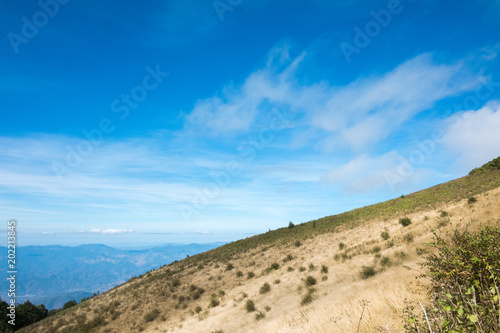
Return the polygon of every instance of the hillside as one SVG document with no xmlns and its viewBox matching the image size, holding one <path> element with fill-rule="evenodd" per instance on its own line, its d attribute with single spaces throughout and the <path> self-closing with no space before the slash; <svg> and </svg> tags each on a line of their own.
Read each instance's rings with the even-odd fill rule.
<svg viewBox="0 0 500 333">
<path fill-rule="evenodd" d="M 420 265 L 424 244 L 432 239 L 432 229 L 443 235 L 456 228 L 473 230 L 485 225 L 500 225 L 500 169 L 486 169 L 468 176 L 399 198 L 298 225 L 283 228 L 231 243 L 144 274 L 92 299 L 19 331 L 22 332 L 287 332 L 388 332 L 401 331 L 403 310 L 407 301 L 425 301 L 426 279 L 414 279 L 424 272 Z M 413 222 L 404 228 L 400 223 L 402 217 L 407 217 Z"/>
</svg>

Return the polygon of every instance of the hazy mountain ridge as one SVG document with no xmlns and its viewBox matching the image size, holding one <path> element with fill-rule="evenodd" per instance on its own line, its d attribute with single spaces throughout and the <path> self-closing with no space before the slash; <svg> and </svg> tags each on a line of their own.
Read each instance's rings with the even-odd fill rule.
<svg viewBox="0 0 500 333">
<path fill-rule="evenodd" d="M 123 283 L 132 277 L 194 254 L 209 250 L 224 243 L 213 243 L 211 244 L 199 244 L 177 245 L 172 244 L 141 250 L 127 250 L 119 249 L 100 244 L 91 244 L 72 247 L 56 245 L 50 246 L 26 246 L 17 248 L 17 302 L 28 300 L 35 304 L 45 304 L 48 309 L 59 308 L 66 302 L 73 299 L 80 301 L 81 298 L 89 296 L 98 291 L 103 292 Z M 2 289 L 1 298 L 7 300 L 8 281 L 2 278 L 0 285 Z M 2 259 L 6 261 L 7 247 L 0 247 L 0 251 L 3 255 Z M 0 272 L 5 276 L 7 269 L 3 266 Z"/>
</svg>

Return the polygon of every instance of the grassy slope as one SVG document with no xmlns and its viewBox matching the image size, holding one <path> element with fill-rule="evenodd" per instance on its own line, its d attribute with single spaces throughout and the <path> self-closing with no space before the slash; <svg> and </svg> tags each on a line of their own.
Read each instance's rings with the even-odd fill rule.
<svg viewBox="0 0 500 333">
<path fill-rule="evenodd" d="M 223 262 L 230 260 L 235 255 L 263 245 L 278 245 L 297 240 L 302 240 L 322 233 L 335 231 L 337 227 L 342 226 L 352 228 L 368 220 L 376 218 L 388 219 L 393 217 L 409 214 L 421 210 L 429 210 L 440 204 L 464 199 L 495 188 L 500 187 L 500 170 L 490 170 L 475 174 L 445 183 L 399 198 L 360 208 L 336 215 L 329 216 L 298 225 L 292 229 L 283 228 L 233 242 L 212 250 L 186 259 L 187 264 L 214 258 Z M 316 228 L 311 228 L 314 223 Z"/>
<path fill-rule="evenodd" d="M 24 332 L 78 332 L 82 331 L 68 329 L 80 320 L 98 328 L 88 331 L 113 332 L 116 325 L 130 332 L 140 332 L 146 328 L 156 331 L 154 327 L 191 318 L 196 305 L 202 305 L 203 311 L 197 315 L 204 325 L 215 324 L 233 310 L 229 308 L 229 297 L 234 297 L 234 307 L 241 307 L 236 300 L 242 292 L 247 293 L 261 305 L 265 300 L 257 290 L 264 281 L 272 282 L 276 278 L 283 280 L 281 284 L 273 287 L 273 311 L 278 312 L 278 304 L 284 304 L 281 314 L 295 309 L 286 307 L 287 303 L 298 304 L 296 290 L 303 276 L 296 273 L 300 265 L 308 266 L 311 259 L 316 261 L 316 266 L 323 262 L 335 265 L 336 281 L 327 281 L 322 284 L 324 290 L 339 290 L 343 286 L 347 294 L 353 283 L 360 283 L 353 280 L 352 273 L 374 255 L 364 248 L 379 244 L 384 248 L 384 243 L 375 243 L 372 236 L 380 233 L 380 228 L 389 228 L 391 235 L 398 233 L 397 219 L 406 215 L 417 216 L 419 212 L 427 212 L 446 204 L 452 206 L 454 202 L 500 187 L 500 170 L 487 170 L 399 198 L 298 225 L 293 228 L 283 228 L 231 243 L 210 251 L 171 264 L 158 270 L 130 280 L 125 284 L 84 303 L 22 330 Z M 334 253 L 338 242 L 345 238 L 356 254 L 355 258 L 339 265 L 332 258 L 318 257 L 318 252 Z M 371 280 L 368 284 L 374 284 L 377 290 L 386 283 L 403 275 L 406 268 L 392 268 L 381 281 Z M 290 252 L 297 261 L 285 264 L 294 268 L 293 275 L 286 275 L 282 258 Z M 220 289 L 225 290 L 228 295 L 216 295 L 222 305 L 212 308 L 208 305 Z M 383 254 L 397 260 L 395 248 L 382 249 Z M 270 272 L 266 269 L 272 262 L 279 262 L 283 269 Z M 419 240 L 426 241 L 422 231 L 418 231 L 417 225 L 411 225 Z M 191 285 L 203 287 L 207 292 L 195 297 L 196 290 Z M 257 273 L 255 278 L 247 280 L 246 273 L 251 270 Z M 232 271 L 226 271 L 226 264 L 229 260 L 235 267 Z M 383 225 L 373 226 L 373 220 L 388 222 Z M 236 271 L 242 269 L 245 276 L 237 278 Z M 293 246 L 298 239 L 305 245 L 300 247 Z M 243 320 L 242 326 L 247 332 L 249 323 Z M 400 287 L 403 291 L 405 281 L 401 279 Z M 174 286 L 177 278 L 181 286 Z M 145 319 L 149 315 L 153 319 L 149 322 Z M 154 309 L 160 309 L 161 314 L 155 313 Z M 282 292 L 278 294 L 277 288 L 282 288 Z M 234 316 L 243 316 L 238 312 Z M 176 332 L 183 325 L 177 326 Z M 341 232 L 349 229 L 349 233 Z"/>
</svg>

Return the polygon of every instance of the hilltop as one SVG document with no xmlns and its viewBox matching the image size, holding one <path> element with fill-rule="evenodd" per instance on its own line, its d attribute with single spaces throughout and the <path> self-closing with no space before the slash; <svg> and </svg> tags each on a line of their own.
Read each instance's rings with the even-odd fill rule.
<svg viewBox="0 0 500 333">
<path fill-rule="evenodd" d="M 165 266 L 132 279 L 109 291 L 21 330 L 20 332 L 275 332 L 379 332 L 402 331 L 402 311 L 408 302 L 426 302 L 427 279 L 415 279 L 425 271 L 421 265 L 424 244 L 431 240 L 434 232 L 444 235 L 448 232 L 457 229 L 478 230 L 482 225 L 500 225 L 500 169 L 487 167 L 462 178 L 388 201 L 297 225 L 293 225 L 234 242 Z M 403 227 L 402 220 L 412 222 Z"/>
</svg>

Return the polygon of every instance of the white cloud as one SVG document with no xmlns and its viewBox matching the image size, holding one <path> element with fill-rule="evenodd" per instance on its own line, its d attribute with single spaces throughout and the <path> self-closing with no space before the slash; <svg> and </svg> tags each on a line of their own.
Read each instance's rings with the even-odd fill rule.
<svg viewBox="0 0 500 333">
<path fill-rule="evenodd" d="M 361 78 L 343 87 L 336 87 L 325 81 L 320 81 L 302 84 L 300 78 L 306 66 L 307 53 L 305 52 L 294 58 L 290 57 L 289 44 L 270 50 L 267 65 L 248 76 L 239 88 L 229 84 L 221 94 L 198 102 L 192 111 L 186 118 L 186 129 L 194 129 L 200 133 L 209 133 L 214 136 L 221 135 L 246 133 L 256 126 L 270 108 L 290 110 L 299 115 L 294 126 L 304 132 L 304 125 L 321 133 L 320 146 L 328 150 L 340 147 L 360 150 L 387 137 L 402 124 L 417 114 L 432 107 L 437 101 L 474 89 L 483 77 L 471 73 L 465 60 L 450 64 L 435 63 L 431 54 L 423 54 L 405 62 L 383 75 Z"/>
<path fill-rule="evenodd" d="M 447 128 L 443 139 L 445 144 L 454 152 L 460 154 L 460 169 L 466 171 L 472 168 L 480 166 L 496 157 L 500 156 L 500 102 L 490 102 L 481 109 L 474 111 L 468 111 L 461 113 L 458 118 L 456 115 L 452 118 L 453 122 Z"/>
<path fill-rule="evenodd" d="M 92 229 L 91 228 L 90 233 L 111 234 L 118 234 L 129 233 L 133 232 L 133 229 L 114 229 L 111 228 L 107 229 Z"/>
</svg>

